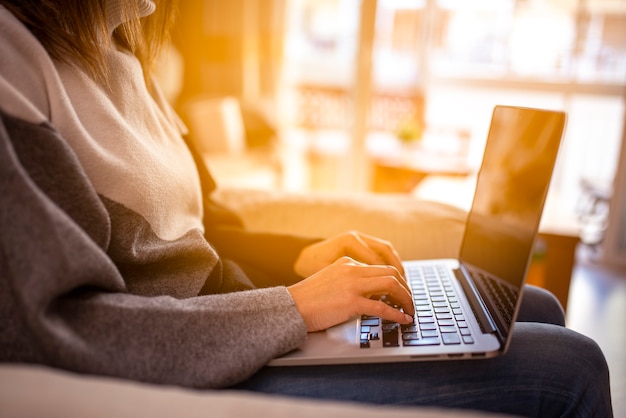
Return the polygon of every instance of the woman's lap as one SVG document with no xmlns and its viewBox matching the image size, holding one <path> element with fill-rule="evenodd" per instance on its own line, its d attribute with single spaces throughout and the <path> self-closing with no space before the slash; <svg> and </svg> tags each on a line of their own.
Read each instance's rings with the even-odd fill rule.
<svg viewBox="0 0 626 418">
<path fill-rule="evenodd" d="M 534 416 L 567 416 L 568 410 L 572 414 L 610 416 L 610 401 L 607 366 L 602 354 L 594 341 L 561 326 L 562 310 L 544 306 L 556 303 L 550 300 L 551 295 L 539 290 L 529 288 L 525 294 L 525 300 L 520 311 L 520 320 L 541 320 L 545 323 L 520 322 L 515 325 L 512 342 L 506 354 L 495 359 L 381 364 L 342 365 L 304 367 L 265 367 L 250 379 L 235 388 L 261 392 L 302 397 L 363 402 L 379 404 L 422 405 L 483 410 Z"/>
<path fill-rule="evenodd" d="M 565 315 L 563 309 L 558 300 L 553 294 L 541 288 L 533 286 L 525 286 L 521 305 L 517 319 L 518 322 L 531 322 L 544 323 L 565 326 Z"/>
</svg>

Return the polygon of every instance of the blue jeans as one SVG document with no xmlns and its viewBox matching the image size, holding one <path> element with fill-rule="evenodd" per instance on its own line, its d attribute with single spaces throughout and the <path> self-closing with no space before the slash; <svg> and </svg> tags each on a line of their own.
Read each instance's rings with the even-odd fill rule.
<svg viewBox="0 0 626 418">
<path fill-rule="evenodd" d="M 526 286 L 523 302 L 510 347 L 505 355 L 492 359 L 381 364 L 281 367 L 265 367 L 252 377 L 234 388 L 265 393 L 300 397 L 394 405 L 431 406 L 469 409 L 538 417 L 612 417 L 608 367 L 601 351 L 594 341 L 564 327 L 564 312 L 552 294 L 538 288 Z"/>
</svg>

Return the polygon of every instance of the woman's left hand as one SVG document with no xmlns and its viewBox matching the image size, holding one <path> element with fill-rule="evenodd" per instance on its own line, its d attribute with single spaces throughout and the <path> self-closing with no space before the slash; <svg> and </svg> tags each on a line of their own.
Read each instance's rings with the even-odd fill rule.
<svg viewBox="0 0 626 418">
<path fill-rule="evenodd" d="M 303 249 L 294 265 L 294 272 L 303 277 L 308 277 L 333 263 L 343 256 L 347 256 L 359 262 L 369 265 L 392 265 L 404 276 L 404 270 L 399 255 L 390 242 L 355 231 L 349 231 L 308 246 Z"/>
</svg>

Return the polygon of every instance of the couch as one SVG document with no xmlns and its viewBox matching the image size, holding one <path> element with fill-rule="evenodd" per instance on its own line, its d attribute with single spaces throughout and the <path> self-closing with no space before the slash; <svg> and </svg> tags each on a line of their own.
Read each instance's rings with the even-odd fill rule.
<svg viewBox="0 0 626 418">
<path fill-rule="evenodd" d="M 248 229 L 256 231 L 265 231 L 289 233 L 322 238 L 352 229 L 390 240 L 403 259 L 420 259 L 454 257 L 458 256 L 467 213 L 453 206 L 442 203 L 417 199 L 405 194 L 390 194 L 322 192 L 303 193 L 233 188 L 218 190 L 215 194 L 215 199 L 237 212 Z"/>
<path fill-rule="evenodd" d="M 300 400 L 230 391 L 203 391 L 164 386 L 158 386 L 103 377 L 79 375 L 69 372 L 34 365 L 0 364 L 0 415 L 8 417 L 115 417 L 119 416 L 148 417 L 196 416 L 225 417 L 255 416 L 262 417 L 379 417 L 468 417 L 487 416 L 483 413 L 425 408 L 379 407 L 342 403 Z M 408 196 L 382 195 L 301 194 L 272 191 L 225 189 L 217 192 L 216 199 L 235 210 L 242 218 L 248 228 L 259 231 L 287 232 L 319 237 L 324 237 L 349 229 L 356 229 L 390 240 L 396 247 L 403 258 L 453 257 L 457 254 L 466 213 L 443 204 L 416 200 Z"/>
<path fill-rule="evenodd" d="M 183 389 L 178 387 L 158 386 L 108 378 L 78 375 L 63 371 L 37 366 L 2 364 L 0 368 L 0 416 L 16 418 L 38 417 L 57 418 L 89 417 L 94 418 L 129 417 L 139 418 L 206 417 L 217 418 L 264 417 L 285 418 L 340 418 L 358 417 L 363 418 L 385 417 L 390 418 L 468 418 L 489 417 L 493 416 L 479 412 L 425 408 L 387 407 L 334 402 L 306 400 L 231 391 L 204 391 Z"/>
</svg>

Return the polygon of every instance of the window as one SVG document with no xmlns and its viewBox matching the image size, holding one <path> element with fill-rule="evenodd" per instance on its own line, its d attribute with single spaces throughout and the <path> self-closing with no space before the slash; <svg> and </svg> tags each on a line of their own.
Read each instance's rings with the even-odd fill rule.
<svg viewBox="0 0 626 418">
<path fill-rule="evenodd" d="M 568 124 L 551 191 L 571 212 L 580 193 L 580 182 L 587 178 L 610 184 L 615 175 L 626 109 L 624 91 L 626 84 L 626 3 L 618 0 L 484 0 L 468 2 L 461 0 L 290 0 L 288 16 L 285 58 L 284 138 L 297 144 L 309 156 L 304 160 L 317 165 L 325 181 L 317 183 L 305 180 L 302 188 L 351 189 L 355 183 L 345 179 L 358 174 L 349 161 L 355 153 L 371 162 L 381 155 L 395 155 L 404 146 L 401 138 L 405 135 L 421 138 L 421 152 L 463 154 L 471 168 L 479 164 L 492 108 L 497 103 L 561 109 L 568 113 Z M 354 97 L 368 97 L 363 139 L 354 126 L 359 109 Z M 364 36 L 374 30 L 370 72 L 357 58 L 363 52 Z M 369 28 L 359 26 L 367 9 L 375 8 L 376 18 Z M 366 83 L 357 84 L 358 74 L 370 75 Z M 364 96 L 356 96 L 360 90 L 370 92 Z"/>
</svg>

